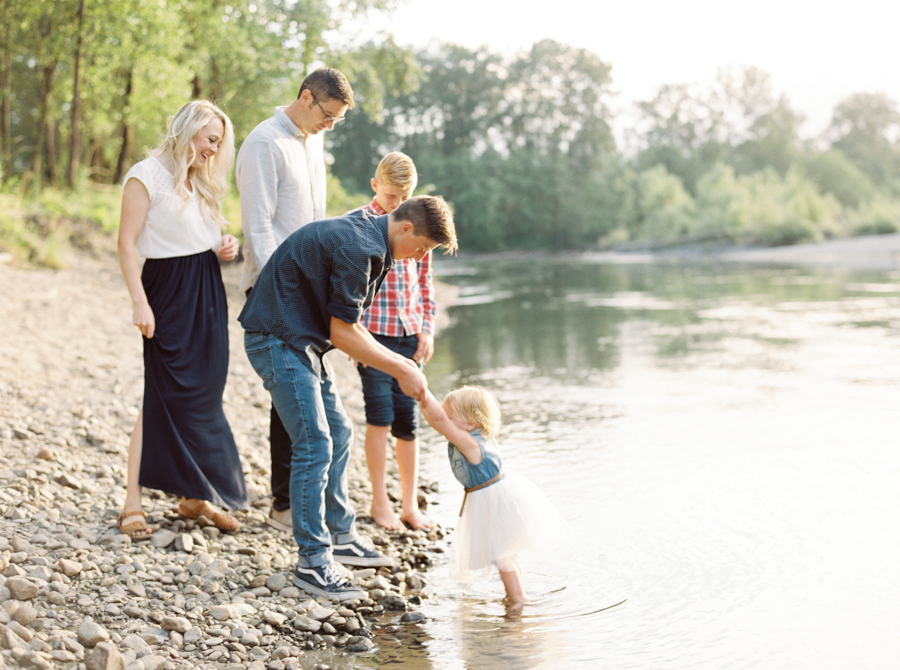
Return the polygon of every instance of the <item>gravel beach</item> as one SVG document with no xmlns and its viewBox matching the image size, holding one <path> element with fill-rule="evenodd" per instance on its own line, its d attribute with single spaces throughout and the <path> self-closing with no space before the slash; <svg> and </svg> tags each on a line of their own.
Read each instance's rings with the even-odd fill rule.
<svg viewBox="0 0 900 670">
<path fill-rule="evenodd" d="M 66 269 L 58 271 L 23 269 L 0 263 L 0 581 L 0 667 L 155 670 L 174 668 L 244 668 L 270 670 L 325 668 L 309 659 L 313 649 L 331 648 L 354 654 L 372 649 L 373 628 L 391 614 L 392 625 L 413 626 L 423 619 L 414 606 L 429 595 L 426 570 L 443 544 L 443 530 L 387 532 L 365 517 L 371 497 L 363 459 L 363 411 L 358 376 L 341 352 L 329 353 L 346 408 L 358 427 L 351 470 L 351 497 L 357 508 L 359 529 L 396 560 L 396 568 L 356 570 L 354 581 L 368 592 L 368 599 L 341 604 L 312 599 L 290 583 L 296 547 L 292 538 L 264 524 L 269 505 L 268 397 L 242 351 L 242 332 L 236 318 L 244 301 L 237 288 L 240 269 L 236 262 L 222 267 L 229 298 L 231 358 L 224 406 L 239 448 L 252 505 L 249 512 L 236 513 L 243 526 L 236 533 L 222 533 L 204 521 L 183 520 L 175 512 L 176 498 L 144 489 L 144 509 L 156 531 L 151 541 L 134 543 L 116 530 L 115 520 L 124 500 L 127 443 L 141 403 L 143 368 L 140 335 L 131 324 L 131 306 L 109 239 L 93 252 L 71 251 Z M 394 461 L 389 458 L 389 490 L 399 492 Z M 430 483 L 420 482 L 420 500 L 427 505 Z"/>
</svg>

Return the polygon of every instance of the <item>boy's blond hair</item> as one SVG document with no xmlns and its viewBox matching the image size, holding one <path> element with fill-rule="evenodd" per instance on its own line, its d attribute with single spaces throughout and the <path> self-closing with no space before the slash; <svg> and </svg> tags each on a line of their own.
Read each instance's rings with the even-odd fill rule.
<svg viewBox="0 0 900 670">
<path fill-rule="evenodd" d="M 443 399 L 442 406 L 447 413 L 457 420 L 476 426 L 487 439 L 493 439 L 498 434 L 502 421 L 501 410 L 497 401 L 487 389 L 479 386 L 463 386 L 448 393 Z"/>
<path fill-rule="evenodd" d="M 411 158 L 402 152 L 390 152 L 383 157 L 378 166 L 375 173 L 375 179 L 383 184 L 404 189 L 414 189 L 417 182 L 417 171 Z"/>
</svg>

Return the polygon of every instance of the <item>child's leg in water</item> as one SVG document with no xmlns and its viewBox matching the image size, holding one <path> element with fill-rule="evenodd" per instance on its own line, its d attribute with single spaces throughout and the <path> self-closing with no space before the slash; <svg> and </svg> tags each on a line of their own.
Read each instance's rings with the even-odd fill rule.
<svg viewBox="0 0 900 670">
<path fill-rule="evenodd" d="M 515 605 L 521 605 L 531 600 L 525 594 L 522 580 L 521 569 L 515 557 L 508 557 L 495 562 L 505 589 L 508 600 Z"/>
</svg>

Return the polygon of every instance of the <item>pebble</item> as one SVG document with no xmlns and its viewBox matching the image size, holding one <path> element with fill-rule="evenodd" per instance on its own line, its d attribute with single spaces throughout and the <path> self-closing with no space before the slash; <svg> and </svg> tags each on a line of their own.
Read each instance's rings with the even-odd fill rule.
<svg viewBox="0 0 900 670">
<path fill-rule="evenodd" d="M 133 670 L 300 670 L 314 667 L 304 660 L 304 650 L 340 644 L 343 651 L 364 652 L 374 647 L 367 621 L 410 614 L 406 595 L 427 585 L 416 569 L 424 564 L 416 555 L 440 546 L 443 530 L 389 533 L 363 515 L 370 502 L 368 477 L 360 448 L 351 459 L 351 499 L 359 511 L 357 527 L 395 560 L 396 568 L 354 570 L 353 580 L 371 597 L 342 604 L 315 599 L 292 584 L 291 574 L 297 555 L 292 537 L 265 526 L 269 492 L 268 395 L 242 352 L 239 324 L 230 322 L 232 351 L 225 405 L 243 462 L 252 507 L 236 514 L 243 526 L 233 534 L 176 515 L 177 498 L 145 488 L 142 505 L 155 534 L 149 541 L 134 542 L 117 531 L 114 521 L 124 502 L 128 440 L 141 404 L 143 367 L 139 340 L 127 316 L 132 312 L 113 254 L 106 258 L 86 256 L 59 273 L 26 272 L 0 263 L 0 283 L 18 286 L 21 300 L 0 302 L 0 321 L 15 329 L 12 335 L 31 333 L 29 350 L 23 354 L 14 337 L 0 339 L 0 648 L 0 665 L 71 670 L 118 668 Z M 358 376 L 352 366 L 334 356 L 332 361 L 345 406 L 358 426 L 365 424 Z M 232 302 L 241 268 L 230 274 L 223 269 Z M 69 338 L 67 327 L 81 322 L 80 338 Z M 242 297 L 229 306 L 241 309 Z M 21 305 L 30 306 L 24 320 Z"/>
</svg>

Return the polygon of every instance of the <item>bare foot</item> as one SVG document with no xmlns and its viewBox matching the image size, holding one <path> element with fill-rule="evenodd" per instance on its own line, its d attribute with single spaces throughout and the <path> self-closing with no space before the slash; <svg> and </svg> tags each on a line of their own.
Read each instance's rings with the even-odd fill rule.
<svg viewBox="0 0 900 670">
<path fill-rule="evenodd" d="M 516 599 L 514 600 L 507 597 L 503 600 L 506 608 L 507 614 L 516 615 L 520 615 L 525 605 L 532 601 L 528 598 Z"/>
<path fill-rule="evenodd" d="M 370 510 L 370 515 L 375 522 L 380 526 L 389 530 L 403 530 L 404 526 L 399 517 L 397 516 L 389 502 L 378 504 L 373 500 Z"/>
<path fill-rule="evenodd" d="M 401 520 L 407 524 L 414 530 L 427 529 L 433 528 L 435 524 L 432 520 L 424 515 L 417 509 L 409 513 L 403 513 L 401 516 Z"/>
</svg>

